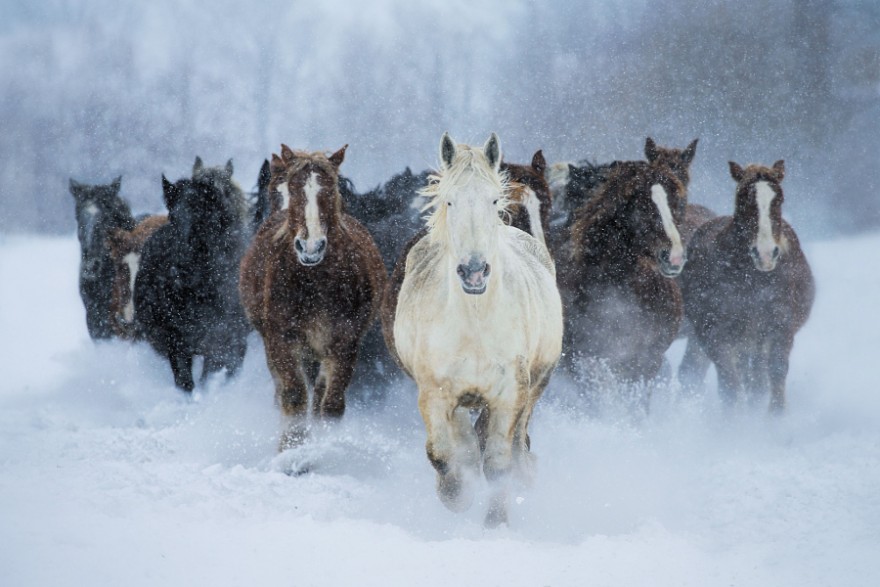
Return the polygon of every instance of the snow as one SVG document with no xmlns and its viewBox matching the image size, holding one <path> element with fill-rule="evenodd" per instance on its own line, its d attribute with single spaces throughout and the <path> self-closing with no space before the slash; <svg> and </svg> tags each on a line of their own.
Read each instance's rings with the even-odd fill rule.
<svg viewBox="0 0 880 587">
<path fill-rule="evenodd" d="M 433 471 L 424 454 L 424 433 L 411 383 L 395 384 L 379 393 L 354 392 L 343 422 L 318 430 L 309 445 L 294 453 L 275 453 L 280 423 L 260 341 L 253 335 L 242 375 L 230 383 L 215 379 L 188 398 L 174 388 L 168 366 L 144 344 L 89 341 L 77 288 L 78 245 L 75 238 L 0 237 L 0 522 L 0 575 L 3 585 L 448 585 L 563 586 L 567 585 L 872 586 L 880 583 L 880 401 L 874 374 L 880 343 L 880 316 L 873 307 L 880 295 L 880 233 L 806 245 L 817 278 L 818 294 L 812 317 L 796 340 L 789 379 L 788 410 L 782 418 L 770 418 L 761 407 L 724 414 L 711 384 L 703 397 L 682 397 L 674 387 L 655 390 L 650 416 L 641 418 L 623 401 L 610 398 L 588 405 L 571 382 L 557 376 L 539 405 L 531 427 L 532 446 L 539 460 L 534 486 L 517 492 L 509 528 L 484 530 L 485 497 L 464 515 L 448 512 L 435 496 Z M 306 463 L 310 471 L 293 477 L 284 472 Z M 674 362 L 684 350 L 679 341 L 669 352 Z"/>
</svg>

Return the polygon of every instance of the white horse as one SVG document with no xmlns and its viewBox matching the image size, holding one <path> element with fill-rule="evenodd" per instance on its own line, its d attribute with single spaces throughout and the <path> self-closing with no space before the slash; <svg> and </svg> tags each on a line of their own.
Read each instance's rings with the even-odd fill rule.
<svg viewBox="0 0 880 587">
<path fill-rule="evenodd" d="M 479 474 L 480 464 L 494 491 L 486 520 L 487 527 L 507 522 L 507 487 L 511 471 L 528 475 L 530 468 L 528 425 L 533 408 L 560 357 L 563 328 L 560 296 L 556 285 L 554 264 L 545 246 L 529 234 L 504 224 L 498 214 L 508 205 L 506 177 L 499 171 L 501 155 L 497 136 L 493 133 L 481 150 L 455 143 L 444 133 L 440 147 L 441 169 L 423 193 L 431 197 L 428 238 L 421 239 L 406 256 L 405 275 L 393 313 L 394 348 L 404 368 L 416 381 L 419 391 L 419 407 L 427 429 L 427 455 L 437 472 L 437 492 L 445 505 L 456 512 L 469 508 L 474 495 L 468 481 Z M 474 427 L 469 413 L 475 409 L 482 411 Z"/>
</svg>

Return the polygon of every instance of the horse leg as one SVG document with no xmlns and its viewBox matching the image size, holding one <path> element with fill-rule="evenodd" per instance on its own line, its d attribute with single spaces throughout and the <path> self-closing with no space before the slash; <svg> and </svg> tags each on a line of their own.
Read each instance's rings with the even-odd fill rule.
<svg viewBox="0 0 880 587">
<path fill-rule="evenodd" d="M 758 398 L 763 398 L 768 389 L 769 381 L 769 342 L 759 341 L 748 355 L 748 363 L 745 370 L 747 377 L 745 384 L 748 397 L 751 402 L 757 401 Z"/>
<path fill-rule="evenodd" d="M 315 385 L 313 412 L 316 416 L 324 417 L 341 418 L 345 411 L 345 393 L 351 381 L 357 360 L 357 347 L 353 345 L 353 348 L 337 353 L 321 361 L 320 368 Z"/>
<path fill-rule="evenodd" d="M 523 419 L 527 418 L 528 400 L 525 393 L 518 393 L 516 397 L 506 398 L 502 395 L 496 399 L 488 409 L 489 414 L 486 434 L 485 451 L 483 457 L 483 472 L 493 489 L 490 505 L 484 521 L 486 527 L 496 527 L 509 521 L 507 511 L 509 478 L 514 462 L 514 451 L 523 447 L 513 447 L 517 430 L 522 424 Z"/>
<path fill-rule="evenodd" d="M 710 360 L 693 334 L 688 337 L 685 352 L 678 370 L 678 379 L 681 386 L 684 390 L 691 393 L 697 392 L 703 384 L 706 375 L 710 366 Z"/>
<path fill-rule="evenodd" d="M 450 403 L 450 396 L 442 392 L 440 385 L 433 384 L 429 386 L 420 385 L 419 408 L 425 424 L 427 433 L 426 451 L 429 460 L 437 472 L 437 492 L 443 504 L 449 509 L 456 512 L 465 511 L 471 504 L 473 496 L 466 486 L 465 471 L 473 467 L 472 462 L 479 466 L 479 448 L 476 436 L 471 425 L 467 410 Z M 462 440 L 466 441 L 463 447 L 459 444 Z"/>
<path fill-rule="evenodd" d="M 771 413 L 778 414 L 784 410 L 785 406 L 785 384 L 789 366 L 789 358 L 791 349 L 793 345 L 793 336 L 787 335 L 771 341 L 769 349 L 768 366 L 768 371 L 771 393 L 770 403 L 769 408 Z"/>
<path fill-rule="evenodd" d="M 302 358 L 298 348 L 285 341 L 272 341 L 266 338 L 265 343 L 267 363 L 275 384 L 275 399 L 287 423 L 287 429 L 282 433 L 279 445 L 279 452 L 294 447 L 302 443 L 307 435 L 306 419 L 308 400 L 308 389 L 302 367 Z"/>
<path fill-rule="evenodd" d="M 716 369 L 718 374 L 718 389 L 723 403 L 728 407 L 732 407 L 737 402 L 737 395 L 742 386 L 742 381 L 740 365 L 740 358 L 738 350 L 734 345 L 725 344 L 715 349 L 712 358 L 716 365 Z"/>
<path fill-rule="evenodd" d="M 194 388 L 194 382 L 192 372 L 193 355 L 179 348 L 179 345 L 171 345 L 171 349 L 168 357 L 173 374 L 176 387 L 191 393 Z"/>
</svg>

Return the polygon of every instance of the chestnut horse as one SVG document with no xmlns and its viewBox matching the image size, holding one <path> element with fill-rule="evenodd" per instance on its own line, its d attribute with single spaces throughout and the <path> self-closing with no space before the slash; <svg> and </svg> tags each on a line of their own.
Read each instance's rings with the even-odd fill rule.
<svg viewBox="0 0 880 587">
<path fill-rule="evenodd" d="M 79 291 L 86 313 L 86 322 L 89 335 L 94 340 L 110 338 L 113 333 L 110 305 L 112 296 L 113 264 L 106 241 L 111 232 L 117 229 L 128 230 L 134 228 L 135 222 L 127 202 L 120 197 L 121 177 L 106 185 L 86 185 L 70 179 L 69 190 L 74 199 L 77 224 L 77 234 L 81 251 L 79 275 Z"/>
<path fill-rule="evenodd" d="M 700 227 L 692 238 L 689 262 L 683 276 L 683 291 L 687 312 L 701 345 L 717 367 L 720 396 L 728 404 L 735 402 L 739 393 L 765 393 L 770 387 L 770 411 L 780 412 L 785 406 L 785 383 L 794 336 L 808 318 L 814 297 L 813 277 L 794 230 L 782 217 L 784 162 L 780 160 L 771 167 L 751 164 L 744 169 L 736 163 L 729 162 L 731 176 L 737 183 L 734 214 L 713 219 Z"/>
<path fill-rule="evenodd" d="M 338 186 L 339 165 L 343 162 L 346 146 L 328 157 L 321 153 L 294 151 L 282 144 L 281 157 L 273 154 L 271 186 L 289 199 L 287 207 L 272 214 L 261 227 L 241 263 L 240 293 L 248 318 L 265 342 L 267 364 L 275 382 L 276 400 L 286 420 L 279 447 L 282 451 L 298 444 L 306 437 L 309 387 L 313 387 L 312 413 L 319 417 L 341 417 L 345 409 L 345 396 L 357 359 L 359 342 L 376 317 L 387 277 L 382 259 L 370 234 L 356 219 L 344 213 Z M 318 366 L 316 379 L 311 380 L 315 362 Z"/>
<path fill-rule="evenodd" d="M 176 386 L 188 392 L 194 389 L 192 369 L 194 355 L 204 356 L 202 382 L 212 373 L 223 370 L 231 377 L 239 370 L 245 356 L 248 327 L 238 296 L 238 267 L 250 233 L 250 223 L 244 194 L 232 178 L 233 169 L 231 160 L 223 167 L 205 168 L 197 157 L 192 179 L 182 179 L 172 184 L 162 176 L 164 198 L 169 214 L 169 222 L 155 231 L 145 242 L 134 289 L 134 310 L 143 334 L 157 352 L 169 359 Z"/>
<path fill-rule="evenodd" d="M 493 133 L 482 150 L 454 143 L 447 133 L 443 135 L 440 147 L 441 169 L 423 193 L 431 198 L 427 235 L 408 249 L 404 278 L 397 297 L 385 295 L 382 313 L 391 348 L 419 388 L 419 408 L 427 428 L 427 456 L 437 472 L 437 490 L 442 502 L 455 512 L 468 508 L 473 496 L 470 480 L 482 470 L 494 490 L 485 522 L 488 527 L 507 522 L 507 489 L 511 473 L 529 474 L 530 466 L 528 424 L 534 405 L 542 393 L 561 354 L 562 324 L 561 303 L 555 281 L 555 267 L 544 245 L 524 231 L 505 225 L 498 213 L 506 210 L 508 186 L 500 171 L 501 155 L 497 136 Z M 475 429 L 469 416 L 472 409 L 481 410 Z"/>
<path fill-rule="evenodd" d="M 149 216 L 140 221 L 133 230 L 116 229 L 110 233 L 107 243 L 114 266 L 114 273 L 110 306 L 111 325 L 115 334 L 120 338 L 133 340 L 141 337 L 135 316 L 133 294 L 135 280 L 140 266 L 141 255 L 144 243 L 156 230 L 168 222 L 167 214 Z"/>
<path fill-rule="evenodd" d="M 602 362 L 619 379 L 625 382 L 649 381 L 659 374 L 666 351 L 676 336 L 682 319 L 682 302 L 679 287 L 674 279 L 681 271 L 685 262 L 685 250 L 678 228 L 685 215 L 686 192 L 684 185 L 667 165 L 641 162 L 618 162 L 597 194 L 585 203 L 577 212 L 560 270 L 560 285 L 567 308 L 569 367 L 574 368 L 580 359 Z"/>
</svg>

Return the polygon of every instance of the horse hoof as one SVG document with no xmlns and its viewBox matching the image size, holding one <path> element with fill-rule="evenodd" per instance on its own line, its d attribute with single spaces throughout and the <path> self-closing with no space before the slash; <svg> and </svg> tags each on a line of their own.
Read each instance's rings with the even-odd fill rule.
<svg viewBox="0 0 880 587">
<path fill-rule="evenodd" d="M 495 529 L 502 525 L 509 525 L 507 510 L 503 505 L 493 505 L 488 511 L 484 520 L 484 527 L 491 529 Z"/>
<path fill-rule="evenodd" d="M 283 452 L 287 450 L 296 448 L 302 446 L 308 438 L 308 431 L 306 427 L 298 425 L 292 425 L 282 433 L 279 442 L 279 452 Z"/>
<path fill-rule="evenodd" d="M 457 513 L 465 511 L 470 507 L 473 500 L 473 494 L 465 489 L 465 484 L 460 476 L 449 474 L 445 475 L 437 474 L 437 492 L 443 504 L 450 510 Z"/>
</svg>

